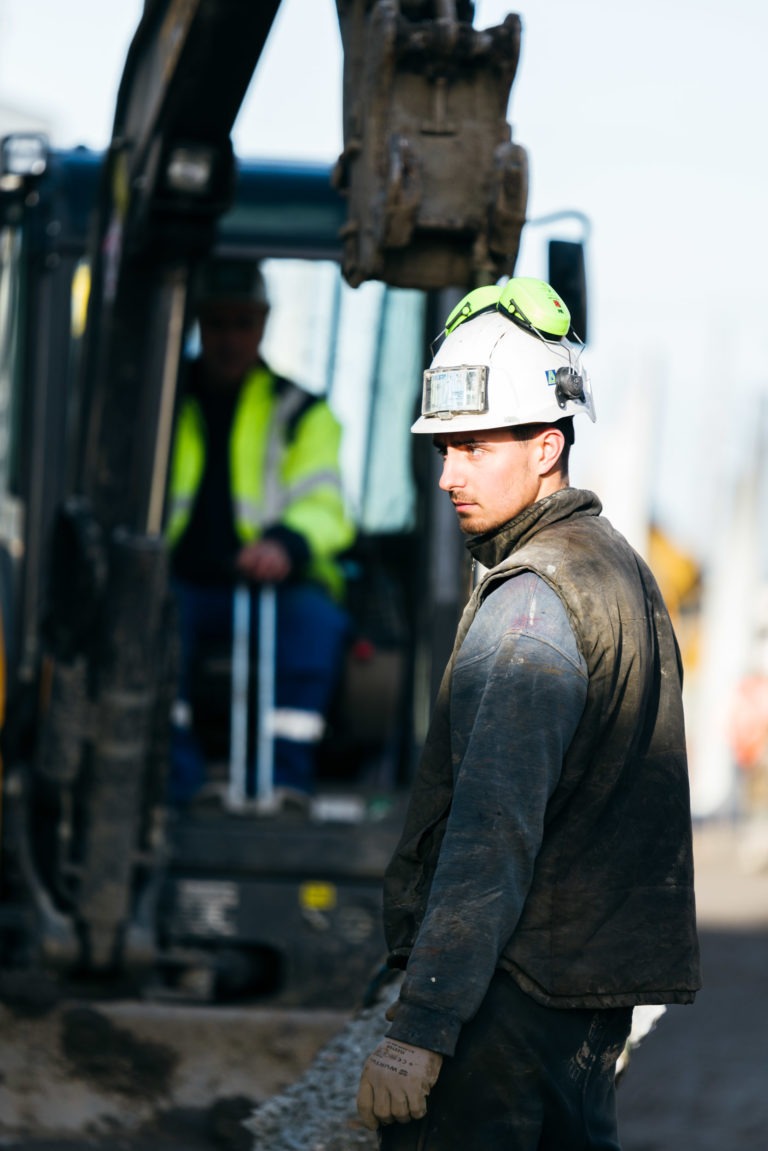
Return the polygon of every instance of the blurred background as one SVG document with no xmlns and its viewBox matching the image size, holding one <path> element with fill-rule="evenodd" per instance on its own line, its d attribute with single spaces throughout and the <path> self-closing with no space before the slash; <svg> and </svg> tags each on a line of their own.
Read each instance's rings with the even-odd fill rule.
<svg viewBox="0 0 768 1151">
<path fill-rule="evenodd" d="M 768 257 L 763 188 L 768 167 L 760 129 L 766 108 L 762 71 L 768 10 L 756 0 L 734 0 L 726 9 L 705 0 L 650 1 L 641 8 L 592 1 L 544 0 L 517 8 L 524 22 L 521 62 L 508 111 L 514 138 L 528 150 L 531 175 L 529 217 L 517 272 L 543 275 L 543 232 L 535 222 L 554 213 L 577 213 L 559 228 L 565 238 L 586 239 L 591 310 L 587 363 L 596 396 L 598 423 L 580 431 L 571 481 L 598 490 L 608 516 L 651 561 L 675 616 L 685 661 L 694 812 L 698 817 L 758 811 L 768 714 L 764 633 L 768 628 L 762 521 L 765 513 L 766 339 L 759 274 Z M 126 50 L 141 15 L 142 0 L 0 0 L 0 133 L 23 128 L 45 130 L 55 147 L 106 147 Z M 285 0 L 234 129 L 235 150 L 242 157 L 334 161 L 342 148 L 341 49 L 334 0 Z M 498 24 L 514 6 L 507 0 L 477 0 L 476 26 Z"/>
<path fill-rule="evenodd" d="M 765 191 L 768 168 L 761 129 L 768 106 L 763 79 L 768 7 L 757 0 L 734 0 L 725 8 L 708 0 L 650 0 L 642 6 L 566 0 L 477 0 L 475 24 L 481 28 L 501 23 L 508 11 L 519 11 L 523 22 L 522 54 L 508 112 L 514 140 L 528 150 L 531 184 L 518 274 L 544 275 L 548 221 L 558 216 L 558 236 L 586 241 L 590 313 L 586 360 L 596 400 L 598 422 L 578 421 L 571 482 L 597 490 L 609 517 L 651 563 L 674 616 L 685 666 L 687 720 L 705 986 L 694 1011 L 675 1007 L 638 1053 L 619 1096 L 626 1151 L 667 1151 L 669 1147 L 763 1149 L 768 1115 L 765 1089 L 768 908 L 768 558 L 763 524 L 768 521 L 768 334 L 762 308 L 761 270 L 768 262 Z M 44 131 L 55 148 L 104 149 L 109 143 L 119 80 L 144 0 L 0 0 L 0 135 L 19 130 Z M 342 148 L 342 54 L 334 0 L 284 0 L 233 131 L 240 158 L 334 162 Z M 196 1142 L 153 1138 L 130 1148 L 197 1147 Z M 0 1062 L 10 1068 L 20 1029 L 9 1027 Z M 27 1081 L 47 1082 L 38 1048 Z M 54 1151 L 74 1143 L 35 1144 L 36 1151 Z"/>
</svg>

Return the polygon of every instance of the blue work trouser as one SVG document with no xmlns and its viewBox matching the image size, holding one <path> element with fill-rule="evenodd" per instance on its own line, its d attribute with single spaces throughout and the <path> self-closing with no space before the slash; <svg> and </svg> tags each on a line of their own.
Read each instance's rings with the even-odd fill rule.
<svg viewBox="0 0 768 1151">
<path fill-rule="evenodd" d="M 318 585 L 306 583 L 277 586 L 276 620 L 275 709 L 326 717 L 338 681 L 350 623 L 346 614 Z M 191 702 L 193 670 L 200 653 L 212 644 L 231 650 L 233 627 L 233 592 L 231 588 L 198 586 L 176 580 L 173 587 L 177 597 L 180 644 L 179 700 Z M 309 792 L 313 789 L 317 742 L 300 733 L 296 738 L 279 734 L 274 741 L 274 785 Z M 204 765 L 191 733 L 180 740 L 178 731 L 172 739 L 171 797 L 182 803 L 204 782 Z M 258 586 L 253 587 L 251 597 L 251 681 L 257 675 Z"/>
<path fill-rule="evenodd" d="M 620 1151 L 616 1122 L 615 1065 L 631 1028 L 631 1008 L 569 1010 L 542 1006 L 522 992 L 509 974 L 498 971 L 476 1016 L 463 1027 L 454 1056 L 444 1058 L 440 1075 L 430 1094 L 425 1119 L 380 1128 L 380 1148 L 387 1151 Z"/>
</svg>

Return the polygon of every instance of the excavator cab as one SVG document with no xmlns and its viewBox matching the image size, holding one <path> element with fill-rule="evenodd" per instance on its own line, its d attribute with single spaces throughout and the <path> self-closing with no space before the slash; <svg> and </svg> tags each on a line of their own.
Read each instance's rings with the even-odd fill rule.
<svg viewBox="0 0 768 1151">
<path fill-rule="evenodd" d="M 91 286 L 87 228 L 98 196 L 99 155 L 47 152 L 45 175 L 6 211 L 1 232 L 5 411 L 9 411 L 0 546 L 13 720 L 3 733 L 8 773 L 4 824 L 3 915 L 0 924 L 4 963 L 48 965 L 71 978 L 86 972 L 81 921 L 90 921 L 93 933 L 85 955 L 93 966 L 102 939 L 101 973 L 128 972 L 156 996 L 199 999 L 268 996 L 287 1003 L 343 1004 L 360 993 L 383 951 L 378 904 L 381 873 L 394 841 L 424 717 L 414 707 L 416 677 L 429 673 L 425 597 L 424 497 L 409 430 L 418 403 L 421 371 L 439 306 L 425 291 L 370 281 L 353 290 L 340 268 L 343 204 L 326 167 L 238 162 L 234 203 L 218 222 L 211 251 L 261 262 L 272 305 L 263 353 L 276 370 L 327 396 L 344 429 L 342 466 L 345 495 L 356 529 L 356 541 L 344 558 L 352 629 L 329 729 L 320 749 L 318 792 L 309 818 L 232 813 L 223 802 L 230 774 L 231 652 L 217 651 L 201 671 L 200 724 L 205 725 L 211 788 L 206 799 L 182 813 L 167 810 L 167 727 L 175 688 L 173 615 L 167 595 L 157 599 L 164 617 L 152 626 L 159 665 L 150 738 L 143 749 L 140 799 L 127 821 L 125 807 L 101 807 L 98 837 L 88 829 L 98 797 L 93 706 L 84 649 L 101 612 L 116 613 L 110 624 L 113 644 L 137 643 L 128 630 L 150 631 L 132 592 L 150 570 L 159 579 L 162 532 L 136 549 L 121 530 L 106 549 L 83 496 L 61 498 L 71 487 L 83 453 L 64 450 L 82 437 L 78 375 Z M 122 907 L 118 953 L 108 952 L 106 925 L 117 883 L 112 848 L 122 841 L 134 864 Z M 184 308 L 178 374 L 195 349 L 195 313 L 192 300 Z M 129 729 L 112 719 L 122 742 L 110 750 L 111 779 L 132 747 Z M 141 706 L 142 683 L 115 685 L 116 700 Z M 91 871 L 87 852 L 106 861 L 99 879 Z M 452 594 L 458 604 L 466 590 L 458 580 Z"/>
</svg>

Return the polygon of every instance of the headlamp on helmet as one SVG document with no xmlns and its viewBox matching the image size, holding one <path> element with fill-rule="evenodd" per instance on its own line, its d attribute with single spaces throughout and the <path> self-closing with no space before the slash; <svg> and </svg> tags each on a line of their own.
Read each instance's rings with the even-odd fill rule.
<svg viewBox="0 0 768 1151">
<path fill-rule="evenodd" d="M 423 387 L 422 414 L 428 416 L 436 416 L 446 419 L 457 413 L 481 413 L 487 411 L 487 365 L 463 366 L 447 369 L 428 369 L 424 372 Z"/>
</svg>

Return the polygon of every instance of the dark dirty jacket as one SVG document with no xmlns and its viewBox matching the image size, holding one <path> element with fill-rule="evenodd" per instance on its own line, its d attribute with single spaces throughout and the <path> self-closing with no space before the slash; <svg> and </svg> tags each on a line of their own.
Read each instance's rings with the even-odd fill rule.
<svg viewBox="0 0 768 1151">
<path fill-rule="evenodd" d="M 413 946 L 433 956 L 436 976 L 410 978 L 407 970 L 390 1036 L 449 1054 L 479 995 L 472 963 L 441 963 L 440 924 L 446 940 L 462 928 L 449 908 L 428 905 L 430 891 L 451 809 L 457 751 L 465 734 L 452 726 L 452 672 L 465 637 L 482 602 L 504 581 L 523 571 L 533 572 L 554 589 L 563 604 L 588 671 L 587 702 L 564 756 L 560 776 L 547 804 L 538 848 L 519 918 L 500 945 L 496 963 L 539 1003 L 561 1008 L 606 1007 L 691 1002 L 700 984 L 693 881 L 692 836 L 682 700 L 682 667 L 672 625 L 655 581 L 646 564 L 601 514 L 601 502 L 591 492 L 564 489 L 530 506 L 504 527 L 468 541 L 474 557 L 488 568 L 465 609 L 435 707 L 400 842 L 385 875 L 384 922 L 391 966 L 405 967 Z M 511 718 L 498 724 L 496 768 L 513 763 L 514 701 L 510 701 Z M 429 906 L 429 939 L 418 936 Z M 480 976 L 486 987 L 493 970 Z M 468 883 L 474 861 L 467 859 Z"/>
</svg>

